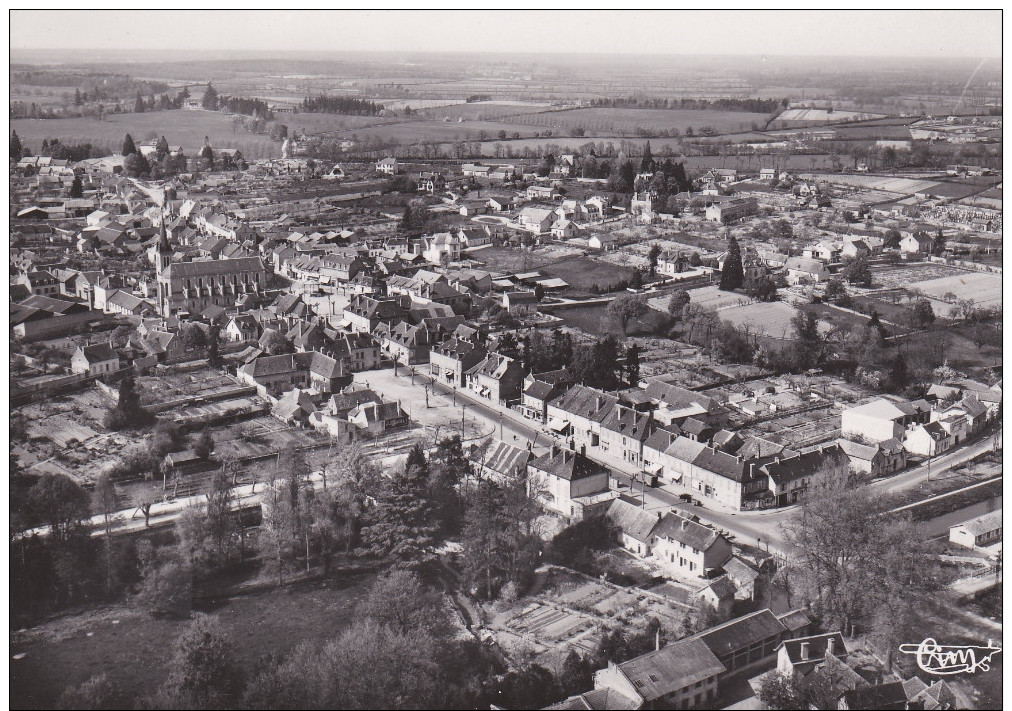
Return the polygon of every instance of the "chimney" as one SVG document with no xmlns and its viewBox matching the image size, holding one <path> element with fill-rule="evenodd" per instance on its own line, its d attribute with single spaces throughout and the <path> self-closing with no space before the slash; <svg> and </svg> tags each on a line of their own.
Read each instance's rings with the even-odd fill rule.
<svg viewBox="0 0 1012 711">
<path fill-rule="evenodd" d="M 831 637 L 827 639 L 826 654 L 827 656 L 834 653 L 835 647 L 835 638 Z"/>
<path fill-rule="evenodd" d="M 681 529 L 684 530 L 687 528 L 688 520 L 684 518 L 681 522 Z"/>
<path fill-rule="evenodd" d="M 775 463 L 779 464 L 781 460 L 780 456 L 778 454 L 775 458 Z"/>
<path fill-rule="evenodd" d="M 809 660 L 809 642 L 800 642 L 800 654 L 801 660 Z"/>
<path fill-rule="evenodd" d="M 597 395 L 596 398 L 596 409 L 599 410 L 603 407 L 603 398 L 601 395 Z"/>
<path fill-rule="evenodd" d="M 559 447 L 555 444 L 553 444 L 551 448 L 551 457 L 554 458 L 559 455 Z"/>
</svg>

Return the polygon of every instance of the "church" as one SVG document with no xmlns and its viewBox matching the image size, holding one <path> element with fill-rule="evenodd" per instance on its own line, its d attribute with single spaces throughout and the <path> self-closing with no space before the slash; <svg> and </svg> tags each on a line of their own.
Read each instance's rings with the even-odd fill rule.
<svg viewBox="0 0 1012 711">
<path fill-rule="evenodd" d="M 256 257 L 250 257 L 183 262 L 172 262 L 173 251 L 169 243 L 163 221 L 159 241 L 155 249 L 158 311 L 164 317 L 177 316 L 183 313 L 198 314 L 211 305 L 227 308 L 235 306 L 238 299 L 244 294 L 262 293 L 267 285 L 267 274 L 262 261 Z"/>
</svg>

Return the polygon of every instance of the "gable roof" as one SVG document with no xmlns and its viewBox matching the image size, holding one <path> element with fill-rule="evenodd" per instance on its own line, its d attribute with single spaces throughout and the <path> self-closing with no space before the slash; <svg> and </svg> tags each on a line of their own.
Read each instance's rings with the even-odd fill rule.
<svg viewBox="0 0 1012 711">
<path fill-rule="evenodd" d="M 769 609 L 764 609 L 732 620 L 699 633 L 694 637 L 703 641 L 712 652 L 719 657 L 727 655 L 773 636 L 782 635 L 786 628 Z"/>
<path fill-rule="evenodd" d="M 575 481 L 608 472 L 607 468 L 591 460 L 580 453 L 567 450 L 560 450 L 554 453 L 550 452 L 531 461 L 528 465 L 535 469 L 569 481 Z"/>
<path fill-rule="evenodd" d="M 829 639 L 833 640 L 834 646 L 833 655 L 840 658 L 847 656 L 848 652 L 842 634 L 837 632 L 809 636 L 784 641 L 782 644 L 788 657 L 792 664 L 797 664 L 805 662 L 817 662 L 826 658 Z M 808 659 L 802 659 L 802 643 L 808 644 Z"/>
<path fill-rule="evenodd" d="M 605 513 L 606 517 L 626 535 L 642 542 L 648 542 L 660 520 L 656 514 L 648 512 L 638 505 L 618 497 L 613 501 Z"/>
<path fill-rule="evenodd" d="M 654 531 L 654 536 L 661 537 L 688 545 L 696 550 L 705 551 L 712 547 L 722 536 L 715 530 L 685 517 L 674 512 L 668 512 L 658 523 Z"/>
<path fill-rule="evenodd" d="M 118 355 L 108 343 L 99 343 L 86 346 L 80 348 L 84 356 L 89 363 L 101 362 L 118 359 Z"/>
<path fill-rule="evenodd" d="M 704 642 L 696 638 L 688 638 L 671 643 L 660 649 L 617 665 L 622 674 L 629 680 L 638 693 L 648 703 L 659 699 L 677 690 L 725 672 L 726 668 L 716 657 Z"/>
</svg>

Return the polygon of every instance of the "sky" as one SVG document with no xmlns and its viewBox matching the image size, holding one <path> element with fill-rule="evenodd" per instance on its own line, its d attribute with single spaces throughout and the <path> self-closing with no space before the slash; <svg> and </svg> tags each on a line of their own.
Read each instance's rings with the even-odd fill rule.
<svg viewBox="0 0 1012 711">
<path fill-rule="evenodd" d="M 128 49 L 330 51 L 472 52 L 654 54 L 816 55 L 950 57 L 1002 57 L 1001 11 L 943 11 L 921 10 L 891 11 L 742 11 L 596 11 L 592 10 L 438 11 L 260 11 L 180 10 L 44 11 L 16 10 L 9 13 L 12 49 Z"/>
</svg>

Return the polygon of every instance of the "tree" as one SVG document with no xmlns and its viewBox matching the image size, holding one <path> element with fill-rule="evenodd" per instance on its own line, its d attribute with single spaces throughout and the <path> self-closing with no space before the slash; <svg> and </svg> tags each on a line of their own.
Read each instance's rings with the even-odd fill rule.
<svg viewBox="0 0 1012 711">
<path fill-rule="evenodd" d="M 207 344 L 207 335 L 203 329 L 197 324 L 191 324 L 182 329 L 181 334 L 181 339 L 186 350 L 196 350 L 203 349 Z"/>
<path fill-rule="evenodd" d="M 217 323 L 211 325 L 208 332 L 208 345 L 207 356 L 208 366 L 212 367 L 216 367 L 221 364 L 220 347 L 219 343 L 220 337 L 220 327 Z"/>
<path fill-rule="evenodd" d="M 79 686 L 68 687 L 61 695 L 56 707 L 63 709 L 96 710 L 96 711 L 113 708 L 118 700 L 119 691 L 115 684 L 110 681 L 105 672 L 91 677 Z"/>
<path fill-rule="evenodd" d="M 728 246 L 728 253 L 723 266 L 719 288 L 725 291 L 732 291 L 741 287 L 744 281 L 744 272 L 740 248 L 735 237 L 730 236 Z"/>
<path fill-rule="evenodd" d="M 651 247 L 648 253 L 648 259 L 650 274 L 650 276 L 654 276 L 658 263 L 659 257 L 661 253 L 661 249 L 659 245 L 655 243 Z"/>
<path fill-rule="evenodd" d="M 756 697 L 769 709 L 796 710 L 804 710 L 810 708 L 804 695 L 794 680 L 777 671 L 772 671 L 764 676 Z"/>
<path fill-rule="evenodd" d="M 69 190 L 69 196 L 72 198 L 79 198 L 83 197 L 83 185 L 79 174 L 75 174 L 72 184 Z"/>
<path fill-rule="evenodd" d="M 10 159 L 13 161 L 19 161 L 23 156 L 23 148 L 20 139 L 15 131 L 12 131 L 10 142 Z"/>
<path fill-rule="evenodd" d="M 649 139 L 646 143 L 640 167 L 640 173 L 647 173 L 652 171 L 654 167 L 654 161 L 653 159 Z"/>
<path fill-rule="evenodd" d="M 849 283 L 869 287 L 872 283 L 872 275 L 867 260 L 862 257 L 845 260 L 841 274 Z"/>
<path fill-rule="evenodd" d="M 155 148 L 156 159 L 160 160 L 169 155 L 169 145 L 165 136 L 161 136 L 156 143 Z"/>
<path fill-rule="evenodd" d="M 146 158 L 139 152 L 134 152 L 126 157 L 124 164 L 124 170 L 129 177 L 140 177 L 147 176 L 150 172 L 150 166 Z"/>
<path fill-rule="evenodd" d="M 221 624 L 215 617 L 198 613 L 176 641 L 171 660 L 168 665 L 170 671 L 168 677 L 155 696 L 154 705 L 160 707 L 167 701 L 175 708 L 218 708 L 233 707 L 242 686 L 241 670 L 232 645 Z"/>
<path fill-rule="evenodd" d="M 746 280 L 745 287 L 746 294 L 750 297 L 762 302 L 769 302 L 776 301 L 778 297 L 776 282 L 769 274 L 764 271 L 757 275 L 753 276 Z"/>
<path fill-rule="evenodd" d="M 264 340 L 264 349 L 271 355 L 276 355 L 290 353 L 295 353 L 294 345 L 279 331 L 269 329 Z"/>
<path fill-rule="evenodd" d="M 649 310 L 646 300 L 640 295 L 627 294 L 623 294 L 618 296 L 610 302 L 607 308 L 608 315 L 617 320 L 620 324 L 624 334 L 626 333 L 627 325 L 630 320 L 636 319 L 646 314 Z"/>
<path fill-rule="evenodd" d="M 382 483 L 375 497 L 375 506 L 368 512 L 366 526 L 362 529 L 361 534 L 365 554 L 388 561 L 400 567 L 413 568 L 424 566 L 435 560 L 432 551 L 438 529 L 434 519 L 435 507 L 427 496 L 427 478 L 425 470 L 417 465 L 407 471 L 393 476 Z"/>
<path fill-rule="evenodd" d="M 667 313 L 676 320 L 680 320 L 684 309 L 690 302 L 691 298 L 687 290 L 683 289 L 678 289 L 672 293 L 667 306 Z"/>
<path fill-rule="evenodd" d="M 902 352 L 897 353 L 890 366 L 889 378 L 891 386 L 895 390 L 901 390 L 909 384 L 910 378 L 909 372 L 906 360 Z"/>
<path fill-rule="evenodd" d="M 188 566 L 180 559 L 176 550 L 171 548 L 156 548 L 147 538 L 138 542 L 138 570 L 140 578 L 133 600 L 134 604 L 156 617 L 184 617 L 189 615 L 192 602 L 192 575 Z"/>
<path fill-rule="evenodd" d="M 443 633 L 444 620 L 440 608 L 439 594 L 427 589 L 415 572 L 401 569 L 392 569 L 378 576 L 364 599 L 356 608 L 356 616 L 371 619 L 399 634 L 408 635 L 422 631 L 436 635 Z"/>
<path fill-rule="evenodd" d="M 64 543 L 82 526 L 89 513 L 89 501 L 87 493 L 67 475 L 46 473 L 29 490 L 27 500 L 29 509 L 44 523 L 49 526 L 50 536 L 57 543 Z"/>
<path fill-rule="evenodd" d="M 825 297 L 828 300 L 835 300 L 846 295 L 846 290 L 843 283 L 843 280 L 837 277 L 832 277 L 827 283 Z"/>
<path fill-rule="evenodd" d="M 918 299 L 908 310 L 908 321 L 913 328 L 926 328 L 933 324 L 936 318 L 931 302 L 926 299 Z"/>
<path fill-rule="evenodd" d="M 193 452 L 199 457 L 205 459 L 210 456 L 214 448 L 214 442 L 208 430 L 204 429 L 194 438 L 192 446 Z"/>
<path fill-rule="evenodd" d="M 118 504 L 118 499 L 112 479 L 107 471 L 101 473 L 96 480 L 93 495 L 93 507 L 104 515 L 105 536 L 103 538 L 103 564 L 105 568 L 106 588 L 106 594 L 112 594 L 116 576 L 116 563 L 114 559 L 111 531 L 111 522 L 110 515 L 115 511 Z"/>
<path fill-rule="evenodd" d="M 642 349 L 634 342 L 626 351 L 626 362 L 625 366 L 626 374 L 626 381 L 633 387 L 637 387 L 640 379 L 640 353 Z"/>
<path fill-rule="evenodd" d="M 138 90 L 136 97 L 134 108 L 134 113 L 142 113 L 146 111 L 146 106 L 142 96 Z"/>
<path fill-rule="evenodd" d="M 209 81 L 202 98 L 201 104 L 204 109 L 213 111 L 219 108 L 218 92 L 213 87 Z"/>
</svg>

